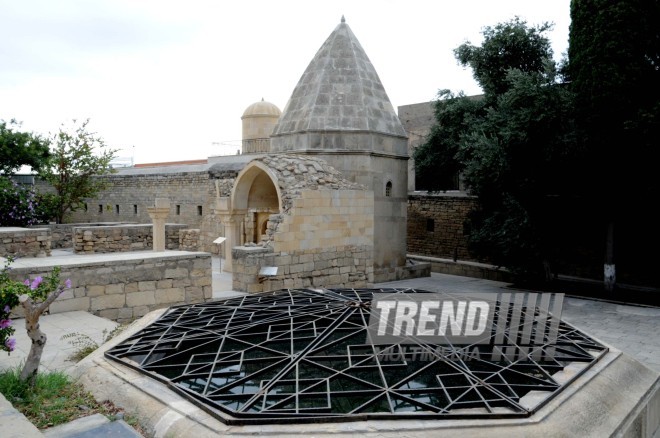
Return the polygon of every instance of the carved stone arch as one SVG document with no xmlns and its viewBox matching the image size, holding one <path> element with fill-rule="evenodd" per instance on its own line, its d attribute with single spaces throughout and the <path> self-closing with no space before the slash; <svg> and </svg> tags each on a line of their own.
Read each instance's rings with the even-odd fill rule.
<svg viewBox="0 0 660 438">
<path fill-rule="evenodd" d="M 231 202 L 232 210 L 237 213 L 244 212 L 251 208 L 275 208 L 280 212 L 282 209 L 282 195 L 279 187 L 277 178 L 273 172 L 267 166 L 260 162 L 256 161 L 252 161 L 238 174 L 231 192 Z"/>
</svg>

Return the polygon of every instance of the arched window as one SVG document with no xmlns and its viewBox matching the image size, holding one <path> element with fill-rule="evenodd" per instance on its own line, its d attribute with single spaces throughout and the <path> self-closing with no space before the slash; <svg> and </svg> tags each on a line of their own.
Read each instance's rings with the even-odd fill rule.
<svg viewBox="0 0 660 438">
<path fill-rule="evenodd" d="M 385 190 L 385 196 L 387 197 L 391 197 L 392 193 L 392 183 L 393 182 L 389 181 L 386 183 Z"/>
</svg>

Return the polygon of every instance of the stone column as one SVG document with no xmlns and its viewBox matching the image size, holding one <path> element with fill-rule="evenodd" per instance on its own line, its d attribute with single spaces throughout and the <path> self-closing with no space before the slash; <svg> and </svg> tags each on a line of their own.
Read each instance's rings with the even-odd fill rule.
<svg viewBox="0 0 660 438">
<path fill-rule="evenodd" d="M 168 198 L 155 198 L 155 207 L 147 207 L 147 210 L 153 222 L 153 230 L 152 234 L 153 242 L 153 251 L 164 251 L 166 246 L 165 231 L 165 221 L 169 215 L 170 211 L 170 203 Z"/>
<path fill-rule="evenodd" d="M 226 239 L 224 243 L 225 247 L 225 262 L 223 268 L 224 271 L 228 272 L 232 272 L 232 248 L 241 245 L 241 239 L 240 226 L 244 216 L 240 214 L 226 214 L 221 216 L 224 227 Z"/>
</svg>

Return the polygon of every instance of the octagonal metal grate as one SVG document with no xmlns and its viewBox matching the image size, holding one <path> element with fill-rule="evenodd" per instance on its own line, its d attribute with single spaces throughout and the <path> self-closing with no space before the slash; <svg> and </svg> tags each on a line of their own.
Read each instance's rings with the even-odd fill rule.
<svg viewBox="0 0 660 438">
<path fill-rule="evenodd" d="M 607 352 L 607 348 L 565 322 L 557 320 L 556 338 L 531 348 L 511 342 L 514 356 L 493 355 L 495 342 L 468 346 L 421 344 L 410 350 L 399 344 L 375 345 L 367 334 L 373 293 L 429 293 L 421 290 L 388 288 L 384 289 L 293 289 L 236 297 L 207 303 L 172 307 L 153 323 L 106 352 L 106 357 L 120 362 L 164 383 L 225 423 L 234 424 L 340 421 L 375 419 L 488 418 L 525 417 L 536 411 Z M 511 310 L 498 299 L 495 324 L 511 320 Z M 540 316 L 532 310 L 529 317 L 515 319 L 530 324 L 532 337 Z M 537 353 L 553 349 L 552 359 Z M 568 364 L 578 373 L 561 373 Z"/>
</svg>

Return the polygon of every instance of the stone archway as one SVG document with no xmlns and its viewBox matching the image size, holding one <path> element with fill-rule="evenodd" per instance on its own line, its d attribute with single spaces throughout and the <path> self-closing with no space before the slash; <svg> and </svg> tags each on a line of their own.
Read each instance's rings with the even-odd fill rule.
<svg viewBox="0 0 660 438">
<path fill-rule="evenodd" d="M 282 206 L 282 196 L 277 182 L 277 178 L 267 166 L 257 161 L 252 161 L 237 175 L 231 194 L 229 213 L 225 222 L 225 233 L 227 240 L 225 247 L 225 271 L 232 271 L 231 252 L 233 247 L 241 245 L 247 240 L 259 241 L 262 233 L 267 227 L 267 218 L 272 214 L 280 213 Z M 246 228 L 246 217 L 248 223 Z"/>
</svg>

